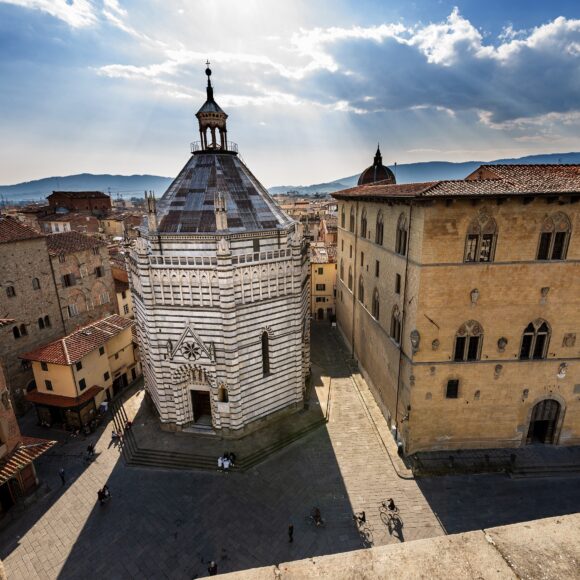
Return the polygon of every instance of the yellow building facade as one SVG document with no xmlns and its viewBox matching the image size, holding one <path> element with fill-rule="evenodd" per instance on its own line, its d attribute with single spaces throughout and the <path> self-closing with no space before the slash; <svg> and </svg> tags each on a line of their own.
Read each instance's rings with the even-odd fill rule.
<svg viewBox="0 0 580 580">
<path fill-rule="evenodd" d="M 314 320 L 334 320 L 335 314 L 336 280 L 337 273 L 336 256 L 336 247 L 328 245 L 323 242 L 315 242 L 310 244 L 310 262 L 311 274 L 310 278 L 311 290 L 311 313 Z"/>
<path fill-rule="evenodd" d="M 61 423 L 68 427 L 77 428 L 87 425 L 95 418 L 98 407 L 103 401 L 110 400 L 126 386 L 141 375 L 140 365 L 137 359 L 132 334 L 133 321 L 117 315 L 113 315 L 84 327 L 65 337 L 26 354 L 20 357 L 32 363 L 37 388 L 27 394 L 27 399 L 36 405 L 39 422 L 49 424 Z"/>
<path fill-rule="evenodd" d="M 334 194 L 339 202 L 337 323 L 368 381 L 383 412 L 407 454 L 431 450 L 512 447 L 534 443 L 576 445 L 580 443 L 580 343 L 575 339 L 580 329 L 580 301 L 575 284 L 580 274 L 580 245 L 576 233 L 580 227 L 580 212 L 576 204 L 580 183 L 580 166 L 484 166 L 464 180 L 419 184 L 362 186 Z"/>
</svg>

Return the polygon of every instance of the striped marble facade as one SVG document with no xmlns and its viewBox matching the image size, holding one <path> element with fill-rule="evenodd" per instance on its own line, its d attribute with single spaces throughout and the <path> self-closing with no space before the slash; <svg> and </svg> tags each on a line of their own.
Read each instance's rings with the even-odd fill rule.
<svg viewBox="0 0 580 580">
<path fill-rule="evenodd" d="M 302 407 L 305 382 L 309 367 L 309 268 L 307 248 L 299 225 L 290 221 L 274 231 L 200 234 L 175 234 L 152 231 L 136 239 L 129 252 L 130 276 L 138 334 L 141 347 L 146 388 L 157 408 L 162 422 L 179 430 L 194 425 L 193 391 L 208 392 L 211 405 L 211 423 L 213 430 L 227 436 L 242 435 L 250 423 L 285 409 Z M 269 349 L 269 373 L 264 373 L 262 346 L 265 331 Z"/>
</svg>

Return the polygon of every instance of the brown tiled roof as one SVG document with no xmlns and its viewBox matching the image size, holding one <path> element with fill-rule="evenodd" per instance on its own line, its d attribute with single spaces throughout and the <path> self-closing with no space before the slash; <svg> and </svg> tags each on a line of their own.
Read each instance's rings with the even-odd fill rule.
<svg viewBox="0 0 580 580">
<path fill-rule="evenodd" d="M 134 324 L 133 321 L 115 314 L 88 325 L 62 338 L 47 344 L 33 351 L 20 355 L 21 359 L 64 365 L 72 365 L 94 350 L 104 345 L 112 337 L 117 335 Z"/>
<path fill-rule="evenodd" d="M 53 256 L 68 254 L 87 250 L 96 247 L 107 246 L 105 243 L 96 238 L 73 231 L 68 232 L 47 235 L 47 243 L 49 254 Z"/>
<path fill-rule="evenodd" d="M 549 165 L 483 165 L 463 180 L 451 180 L 395 185 L 379 184 L 351 188 L 331 194 L 338 199 L 359 198 L 417 198 L 507 196 L 516 195 L 563 195 L 580 193 L 580 165 Z"/>
<path fill-rule="evenodd" d="M 4 327 L 5 326 L 12 325 L 15 321 L 15 319 L 4 318 L 0 318 L 0 328 Z"/>
<path fill-rule="evenodd" d="M 22 437 L 16 448 L 5 458 L 0 463 L 0 485 L 4 484 L 6 481 L 15 476 L 18 472 L 47 451 L 57 443 L 56 441 L 27 437 Z"/>
<path fill-rule="evenodd" d="M 120 280 L 116 277 L 114 277 L 114 280 L 115 290 L 117 293 L 128 290 L 129 289 L 129 285 L 127 281 L 121 280 Z"/>
<path fill-rule="evenodd" d="M 25 399 L 29 402 L 37 404 L 45 405 L 63 408 L 71 408 L 79 406 L 93 398 L 99 393 L 104 390 L 103 387 L 94 385 L 77 397 L 70 397 L 48 393 L 42 393 L 35 389 L 25 395 Z"/>
<path fill-rule="evenodd" d="M 44 237 L 43 235 L 30 227 L 11 217 L 7 216 L 0 216 L 0 243 L 7 243 Z"/>
<path fill-rule="evenodd" d="M 98 191 L 53 191 L 48 197 L 49 200 L 53 195 L 57 194 L 72 198 L 81 198 L 79 199 L 88 198 L 110 198 L 110 196 L 102 192 Z"/>
</svg>

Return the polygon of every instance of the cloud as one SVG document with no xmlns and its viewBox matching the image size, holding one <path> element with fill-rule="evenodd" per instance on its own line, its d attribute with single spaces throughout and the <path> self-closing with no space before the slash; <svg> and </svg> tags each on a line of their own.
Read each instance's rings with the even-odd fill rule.
<svg viewBox="0 0 580 580">
<path fill-rule="evenodd" d="M 98 18 L 93 3 L 89 0 L 49 0 L 0 0 L 0 3 L 10 4 L 29 9 L 38 10 L 46 13 L 63 21 L 73 28 L 84 28 L 92 26 L 98 22 Z"/>
</svg>

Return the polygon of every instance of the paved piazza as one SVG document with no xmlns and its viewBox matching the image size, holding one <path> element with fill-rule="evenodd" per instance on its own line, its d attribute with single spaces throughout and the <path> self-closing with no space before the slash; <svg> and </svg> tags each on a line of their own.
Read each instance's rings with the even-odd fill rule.
<svg viewBox="0 0 580 580">
<path fill-rule="evenodd" d="M 226 474 L 125 467 L 118 450 L 109 446 L 111 425 L 104 430 L 97 442 L 97 459 L 86 467 L 79 456 L 87 441 L 57 446 L 52 454 L 38 461 L 38 473 L 50 489 L 13 522 L 4 524 L 0 532 L 0 553 L 10 579 L 93 578 L 167 578 L 188 579 L 207 576 L 207 560 L 216 559 L 220 573 L 361 548 L 361 541 L 352 521 L 352 511 L 366 510 L 373 541 L 376 545 L 400 541 L 401 537 L 390 536 L 378 516 L 379 501 L 392 495 L 401 509 L 404 526 L 400 533 L 405 541 L 547 516 L 580 511 L 580 487 L 576 478 L 512 480 L 502 475 L 428 478 L 416 482 L 398 469 L 397 457 L 391 458 L 377 434 L 376 409 L 370 409 L 364 383 L 353 381 L 335 332 L 327 327 L 315 326 L 313 340 L 313 360 L 323 375 L 332 377 L 330 422 L 323 427 L 247 472 Z M 318 530 L 305 519 L 313 505 L 319 505 L 327 526 Z M 112 501 L 103 507 L 96 503 L 96 490 L 106 482 L 112 491 Z M 57 475 L 62 465 L 69 479 L 63 488 Z M 294 543 L 288 543 L 287 524 L 294 523 Z"/>
</svg>

